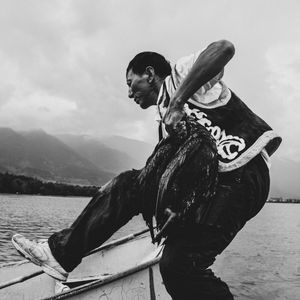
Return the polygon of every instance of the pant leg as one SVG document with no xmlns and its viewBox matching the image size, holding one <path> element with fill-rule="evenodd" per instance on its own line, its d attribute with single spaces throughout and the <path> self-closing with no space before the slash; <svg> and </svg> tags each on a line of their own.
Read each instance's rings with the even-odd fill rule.
<svg viewBox="0 0 300 300">
<path fill-rule="evenodd" d="M 99 246 L 104 242 L 115 232 L 129 221 L 133 216 L 142 212 L 144 217 L 147 221 L 151 218 L 154 212 L 157 184 L 161 175 L 166 165 L 178 148 L 178 144 L 171 139 L 167 139 L 157 145 L 154 151 L 147 161 L 146 165 L 141 171 L 134 170 L 125 172 L 116 177 L 102 188 L 100 190 L 90 202 L 74 223 L 68 228 L 54 234 L 49 238 L 48 242 L 53 255 L 66 271 L 70 272 L 80 263 L 84 255 L 91 250 Z"/>
<path fill-rule="evenodd" d="M 221 300 L 234 299 L 226 283 L 217 278 L 209 268 L 215 260 L 215 257 L 222 252 L 226 248 L 248 220 L 257 214 L 263 206 L 268 196 L 269 186 L 269 174 L 266 166 L 259 155 L 242 169 L 236 171 L 226 175 L 221 176 L 216 195 L 208 207 L 207 211 L 199 225 L 189 228 L 185 228 L 182 232 L 174 233 L 168 237 L 160 264 L 161 273 L 167 290 L 174 300 L 193 299 Z"/>
<path fill-rule="evenodd" d="M 174 153 L 184 144 L 183 148 L 180 153 L 194 148 L 195 140 L 198 147 L 207 149 L 203 146 L 211 145 L 210 149 L 207 153 L 209 157 L 212 151 L 216 152 L 215 142 L 207 131 L 199 123 L 194 122 L 189 130 L 189 135 L 185 138 L 168 138 L 159 143 L 150 157 L 147 161 L 146 166 L 140 171 L 133 170 L 125 172 L 116 177 L 106 186 L 101 189 L 70 228 L 65 229 L 52 235 L 48 240 L 50 248 L 54 256 L 66 271 L 71 271 L 80 263 L 83 256 L 91 250 L 99 246 L 105 241 L 118 229 L 126 223 L 135 215 L 142 211 L 144 217 L 147 221 L 151 218 L 154 211 L 156 195 L 160 179 L 171 159 L 172 162 Z M 202 156 L 198 155 L 199 159 L 194 161 L 201 165 Z M 191 156 L 184 152 L 182 157 Z M 188 171 L 183 173 L 189 175 Z M 179 158 L 175 161 L 182 161 Z"/>
<path fill-rule="evenodd" d="M 226 283 L 217 277 L 209 268 L 215 260 L 215 257 L 221 252 L 224 245 L 228 244 L 226 237 L 221 234 L 221 232 L 209 226 L 201 225 L 197 232 L 197 238 L 183 232 L 180 236 L 174 237 L 174 236 L 167 239 L 160 264 L 160 270 L 166 288 L 173 300 L 232 300 L 233 297 Z"/>
<path fill-rule="evenodd" d="M 136 179 L 140 171 L 132 170 L 120 174 L 99 190 L 99 191 L 92 199 L 80 215 L 70 227 L 59 232 L 54 233 L 48 240 L 51 251 L 54 256 L 66 271 L 70 272 L 80 263 L 84 255 L 93 249 L 99 246 L 103 243 L 115 232 L 124 225 L 135 215 L 139 214 L 140 210 L 140 202 L 137 196 Z"/>
</svg>

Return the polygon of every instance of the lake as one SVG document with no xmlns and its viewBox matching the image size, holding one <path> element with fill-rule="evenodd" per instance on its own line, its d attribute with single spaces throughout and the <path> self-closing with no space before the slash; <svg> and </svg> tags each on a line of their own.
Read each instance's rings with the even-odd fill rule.
<svg viewBox="0 0 300 300">
<path fill-rule="evenodd" d="M 232 292 L 238 300 L 250 299 L 259 300 L 296 300 L 300 299 L 300 204 L 287 204 L 267 203 L 259 215 L 249 222 L 225 251 L 222 255 L 218 257 L 213 269 L 222 279 L 228 283 Z M 12 246 L 10 240 L 12 235 L 17 232 L 32 238 L 45 238 L 55 231 L 67 227 L 87 204 L 90 198 L 32 196 L 24 195 L 10 195 L 0 194 L 0 264 L 23 259 L 18 254 Z M 145 228 L 142 217 L 136 217 L 111 238 L 114 239 Z"/>
</svg>

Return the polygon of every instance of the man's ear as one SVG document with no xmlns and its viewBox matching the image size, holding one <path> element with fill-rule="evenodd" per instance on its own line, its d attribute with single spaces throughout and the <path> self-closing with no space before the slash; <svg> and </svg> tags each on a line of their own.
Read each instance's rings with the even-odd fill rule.
<svg viewBox="0 0 300 300">
<path fill-rule="evenodd" d="M 148 79 L 147 79 L 149 83 L 152 83 L 154 79 L 155 75 L 155 71 L 153 67 L 151 66 L 147 66 L 145 70 L 145 73 L 148 77 Z"/>
</svg>

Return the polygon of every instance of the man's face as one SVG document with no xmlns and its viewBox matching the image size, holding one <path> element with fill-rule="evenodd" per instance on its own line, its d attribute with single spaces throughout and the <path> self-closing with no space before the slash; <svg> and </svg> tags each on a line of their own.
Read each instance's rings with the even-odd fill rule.
<svg viewBox="0 0 300 300">
<path fill-rule="evenodd" d="M 128 88 L 128 96 L 129 98 L 133 98 L 136 103 L 139 104 L 142 109 L 146 109 L 151 106 L 156 104 L 157 98 L 157 93 L 155 93 L 155 91 L 153 87 L 149 82 L 149 75 L 145 73 L 141 75 L 135 73 L 131 70 L 129 70 L 126 77 Z"/>
</svg>

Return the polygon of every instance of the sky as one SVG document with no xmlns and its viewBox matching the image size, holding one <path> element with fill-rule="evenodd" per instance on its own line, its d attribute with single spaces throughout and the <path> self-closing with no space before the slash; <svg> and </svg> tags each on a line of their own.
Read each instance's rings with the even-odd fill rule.
<svg viewBox="0 0 300 300">
<path fill-rule="evenodd" d="M 141 110 L 127 95 L 125 72 L 128 63 L 139 51 L 159 51 L 172 62 L 184 56 L 205 48 L 209 43 L 221 39 L 228 39 L 235 45 L 236 53 L 225 69 L 224 82 L 253 110 L 267 121 L 284 139 L 278 155 L 300 161 L 300 127 L 298 123 L 300 107 L 300 1 L 286 0 L 192 0 L 188 1 L 166 0 L 106 0 L 25 0 L 0 0 L 0 127 L 8 127 L 18 130 L 41 129 L 51 134 L 67 133 L 97 136 L 108 135 L 119 135 L 154 143 L 157 137 L 157 125 L 155 121 L 155 109 Z"/>
</svg>

